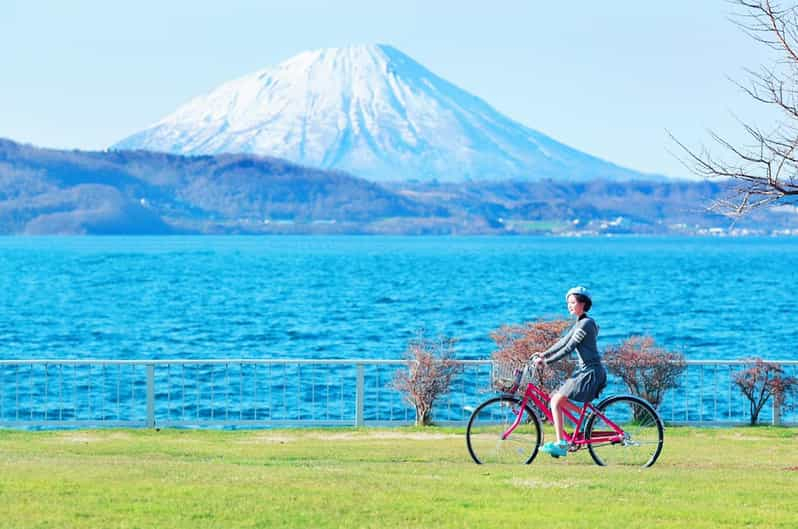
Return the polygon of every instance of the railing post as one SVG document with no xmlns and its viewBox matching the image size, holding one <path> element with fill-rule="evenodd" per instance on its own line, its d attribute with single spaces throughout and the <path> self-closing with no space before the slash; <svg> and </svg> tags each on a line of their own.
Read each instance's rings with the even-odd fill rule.
<svg viewBox="0 0 798 529">
<path fill-rule="evenodd" d="M 364 371 L 365 371 L 363 363 L 358 363 L 356 367 L 356 388 L 355 411 L 355 426 L 358 427 L 364 426 L 364 399 L 365 393 L 364 389 L 365 381 Z"/>
<path fill-rule="evenodd" d="M 154 378 L 155 368 L 154 364 L 147 364 L 146 369 L 146 412 L 147 416 L 146 423 L 146 428 L 155 428 L 155 403 Z"/>
<path fill-rule="evenodd" d="M 772 394 L 772 426 L 781 426 L 781 397 L 777 394 Z"/>
</svg>

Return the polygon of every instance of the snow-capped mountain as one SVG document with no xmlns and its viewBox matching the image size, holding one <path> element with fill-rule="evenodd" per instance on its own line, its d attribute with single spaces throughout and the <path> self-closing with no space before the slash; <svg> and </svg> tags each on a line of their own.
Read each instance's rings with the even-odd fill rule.
<svg viewBox="0 0 798 529">
<path fill-rule="evenodd" d="M 307 51 L 271 68 L 225 83 L 207 94 L 195 98 L 150 127 L 115 144 L 114 149 L 142 149 L 182 154 L 249 153 L 283 158 L 306 165 L 344 170 L 374 181 L 417 180 L 461 181 L 466 180 L 537 180 L 547 178 L 572 181 L 599 179 L 622 180 L 640 179 L 648 176 L 607 162 L 564 145 L 497 112 L 489 104 L 441 78 L 390 45 L 376 45 Z"/>
</svg>

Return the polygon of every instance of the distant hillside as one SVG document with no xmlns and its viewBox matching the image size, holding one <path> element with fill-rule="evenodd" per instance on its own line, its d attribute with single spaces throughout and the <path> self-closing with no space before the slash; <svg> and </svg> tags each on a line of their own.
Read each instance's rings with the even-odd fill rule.
<svg viewBox="0 0 798 529">
<path fill-rule="evenodd" d="M 569 182 L 551 181 L 527 182 L 430 183 L 410 182 L 379 185 L 341 172 L 312 169 L 278 159 L 244 155 L 184 156 L 139 151 L 84 152 L 43 149 L 0 139 L 0 234 L 115 234 L 232 233 L 273 234 L 312 233 L 411 234 L 549 234 L 575 235 L 615 233 L 691 234 L 728 229 L 730 220 L 708 213 L 705 207 L 724 190 L 719 184 L 680 182 Z M 794 207 L 758 212 L 735 226 L 760 231 L 798 229 Z"/>
<path fill-rule="evenodd" d="M 141 151 L 88 152 L 41 149 L 0 139 L 0 233 L 160 233 L 183 232 L 294 231 L 292 224 L 318 223 L 318 230 L 338 231 L 334 224 L 341 223 L 350 227 L 384 217 L 422 217 L 446 213 L 345 173 L 314 170 L 277 159 L 240 155 L 202 156 L 188 157 Z"/>
<path fill-rule="evenodd" d="M 600 181 L 575 183 L 545 181 L 541 182 L 507 182 L 452 184 L 430 184 L 414 183 L 392 184 L 390 189 L 420 202 L 459 211 L 463 214 L 484 219 L 492 227 L 512 232 L 586 232 L 670 233 L 731 224 L 731 220 L 707 211 L 708 204 L 725 192 L 721 184 L 706 182 L 653 182 L 649 181 L 615 182 Z M 771 214 L 747 219 L 739 224 L 748 226 L 763 222 L 768 225 L 781 225 L 790 218 Z M 612 228 L 600 228 L 609 223 Z"/>
</svg>

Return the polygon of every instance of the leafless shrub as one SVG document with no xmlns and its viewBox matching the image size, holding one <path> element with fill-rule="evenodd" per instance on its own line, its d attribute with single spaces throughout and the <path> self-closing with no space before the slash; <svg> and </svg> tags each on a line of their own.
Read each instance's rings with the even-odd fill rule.
<svg viewBox="0 0 798 529">
<path fill-rule="evenodd" d="M 667 351 L 656 346 L 653 339 L 648 336 L 632 336 L 618 345 L 608 347 L 604 352 L 603 359 L 608 371 L 622 379 L 632 394 L 639 396 L 658 408 L 667 390 L 677 387 L 679 378 L 686 368 L 683 354 Z"/>
<path fill-rule="evenodd" d="M 785 376 L 782 368 L 777 364 L 764 361 L 760 358 L 751 358 L 752 366 L 735 374 L 734 382 L 749 401 L 750 421 L 751 426 L 756 424 L 762 408 L 771 397 L 776 399 L 776 406 L 784 406 L 787 396 L 798 391 L 798 378 Z"/>
<path fill-rule="evenodd" d="M 423 426 L 430 425 L 433 405 L 437 398 L 448 391 L 453 377 L 462 371 L 462 365 L 455 361 L 454 346 L 456 340 L 445 337 L 433 340 L 427 338 L 422 334 L 408 344 L 406 353 L 407 361 L 407 370 L 403 369 L 397 372 L 391 385 L 404 394 L 406 399 L 416 410 L 416 426 Z"/>
</svg>

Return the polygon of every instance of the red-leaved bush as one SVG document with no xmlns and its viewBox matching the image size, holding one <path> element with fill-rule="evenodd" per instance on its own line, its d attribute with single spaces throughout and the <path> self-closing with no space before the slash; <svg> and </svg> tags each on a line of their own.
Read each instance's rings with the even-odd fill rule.
<svg viewBox="0 0 798 529">
<path fill-rule="evenodd" d="M 784 376 L 784 371 L 779 365 L 764 361 L 760 358 L 753 358 L 751 367 L 739 372 L 734 375 L 734 382 L 749 401 L 750 417 L 750 425 L 756 425 L 761 410 L 769 398 L 773 397 L 776 401 L 776 406 L 783 406 L 789 393 L 795 393 L 798 389 L 798 378 Z"/>
<path fill-rule="evenodd" d="M 416 409 L 416 426 L 422 426 L 430 425 L 433 405 L 437 398 L 448 391 L 453 377 L 462 370 L 462 365 L 454 361 L 454 339 L 443 337 L 436 340 L 430 340 L 422 334 L 410 342 L 406 353 L 407 359 L 407 370 L 401 370 L 396 373 L 391 385 L 404 394 L 406 399 Z"/>
<path fill-rule="evenodd" d="M 670 352 L 656 346 L 652 337 L 644 336 L 632 336 L 619 345 L 607 347 L 603 355 L 603 361 L 608 371 L 622 379 L 632 394 L 639 396 L 658 408 L 666 391 L 678 386 L 678 379 L 686 368 L 683 354 Z"/>
<path fill-rule="evenodd" d="M 559 319 L 558 320 L 530 322 L 520 325 L 504 325 L 490 335 L 498 348 L 491 356 L 494 363 L 508 363 L 516 367 L 520 367 L 529 360 L 534 353 L 544 351 L 560 338 L 564 330 L 574 323 Z M 538 373 L 540 378 L 539 385 L 549 391 L 556 389 L 571 373 L 576 363 L 568 358 L 564 358 Z"/>
</svg>

